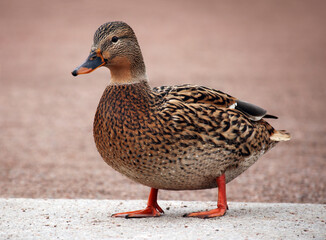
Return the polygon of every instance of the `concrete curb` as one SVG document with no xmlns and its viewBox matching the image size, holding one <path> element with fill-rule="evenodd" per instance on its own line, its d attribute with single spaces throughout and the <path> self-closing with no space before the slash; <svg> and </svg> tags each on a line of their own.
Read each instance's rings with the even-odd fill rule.
<svg viewBox="0 0 326 240">
<path fill-rule="evenodd" d="M 165 210 L 165 215 L 159 218 L 133 219 L 110 218 L 111 213 L 140 209 L 145 206 L 146 201 L 137 200 L 129 201 L 112 200 L 56 199 L 13 199 L 0 199 L 0 239 L 170 239 L 296 239 L 326 239 L 326 205 L 316 204 L 259 203 L 239 203 L 233 202 L 229 203 L 229 211 L 225 217 L 207 220 L 192 218 L 183 218 L 183 214 L 191 212 L 214 208 L 216 203 L 210 202 L 164 201 L 159 201 L 160 206 Z"/>
</svg>

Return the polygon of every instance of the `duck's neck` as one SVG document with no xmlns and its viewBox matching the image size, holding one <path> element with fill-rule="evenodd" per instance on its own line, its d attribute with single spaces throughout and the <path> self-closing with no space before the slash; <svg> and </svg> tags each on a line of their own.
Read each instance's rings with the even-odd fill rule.
<svg viewBox="0 0 326 240">
<path fill-rule="evenodd" d="M 143 112 L 144 113 L 149 111 L 150 107 L 155 101 L 155 96 L 151 94 L 151 89 L 147 81 L 140 81 L 142 82 L 131 84 L 110 84 L 105 90 L 101 99 L 100 104 L 105 103 L 102 107 L 107 107 L 111 109 L 110 111 L 116 111 L 119 115 L 123 116 L 127 116 L 127 112 L 129 112 L 128 114 L 139 112 Z M 134 109 L 131 111 L 123 111 L 120 109 Z"/>
<path fill-rule="evenodd" d="M 134 61 L 130 61 L 130 59 L 126 58 L 115 59 L 118 64 L 111 65 L 109 68 L 111 73 L 111 78 L 110 83 L 111 85 L 132 84 L 138 83 L 146 81 L 147 83 L 147 77 L 144 63 L 142 57 L 138 58 L 132 60 Z"/>
</svg>

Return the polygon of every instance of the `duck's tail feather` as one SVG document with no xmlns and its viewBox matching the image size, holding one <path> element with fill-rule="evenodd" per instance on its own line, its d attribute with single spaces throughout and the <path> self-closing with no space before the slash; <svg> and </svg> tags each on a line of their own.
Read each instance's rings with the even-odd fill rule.
<svg viewBox="0 0 326 240">
<path fill-rule="evenodd" d="M 291 137 L 290 133 L 289 133 L 284 130 L 275 130 L 273 134 L 270 137 L 271 140 L 279 142 L 282 141 L 288 141 L 292 138 Z"/>
</svg>

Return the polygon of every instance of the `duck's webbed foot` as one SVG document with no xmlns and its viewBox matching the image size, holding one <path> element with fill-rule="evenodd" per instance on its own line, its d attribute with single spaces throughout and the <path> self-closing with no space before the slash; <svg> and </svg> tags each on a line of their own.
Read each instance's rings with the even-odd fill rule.
<svg viewBox="0 0 326 240">
<path fill-rule="evenodd" d="M 133 218 L 155 217 L 157 217 L 161 216 L 164 212 L 161 208 L 157 203 L 157 197 L 158 189 L 156 189 L 152 188 L 150 193 L 148 201 L 147 206 L 145 209 L 141 210 L 127 212 L 117 213 L 112 215 L 112 217 L 116 217 Z"/>
<path fill-rule="evenodd" d="M 226 196 L 226 189 L 225 174 L 222 175 L 216 179 L 218 187 L 218 201 L 217 208 L 209 211 L 197 212 L 186 214 L 185 213 L 184 217 L 189 217 L 208 218 L 219 217 L 225 215 L 226 212 L 228 208 Z"/>
<path fill-rule="evenodd" d="M 223 216 L 226 212 L 227 210 L 226 208 L 218 207 L 218 208 L 208 211 L 199 212 L 195 212 L 184 215 L 184 217 L 191 217 L 206 218 L 210 218 Z"/>
</svg>

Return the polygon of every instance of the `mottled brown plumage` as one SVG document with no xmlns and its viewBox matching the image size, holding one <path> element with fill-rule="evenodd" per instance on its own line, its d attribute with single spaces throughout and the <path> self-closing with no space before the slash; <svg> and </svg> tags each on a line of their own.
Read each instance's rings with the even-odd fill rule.
<svg viewBox="0 0 326 240">
<path fill-rule="evenodd" d="M 94 137 L 97 148 L 105 162 L 119 172 L 135 181 L 155 189 L 180 190 L 188 190 L 214 188 L 221 184 L 220 176 L 225 176 L 226 183 L 232 180 L 256 162 L 258 158 L 271 148 L 279 141 L 289 140 L 289 135 L 283 131 L 277 131 L 262 118 L 274 116 L 267 115 L 265 110 L 254 105 L 239 100 L 220 91 L 201 86 L 187 85 L 158 87 L 151 89 L 148 83 L 142 56 L 135 34 L 129 26 L 122 22 L 112 22 L 103 25 L 96 31 L 90 57 L 86 64 L 82 65 L 73 72 L 74 75 L 90 72 L 100 66 L 107 66 L 111 71 L 111 82 L 104 91 L 95 115 L 94 126 Z M 127 213 L 121 216 L 148 216 L 143 211 L 135 213 Z M 147 204 L 155 209 L 159 208 L 155 198 Z M 207 214 L 203 217 L 219 216 L 225 214 L 226 208 L 223 213 Z M 149 216 L 156 216 L 160 214 L 156 212 Z M 157 191 L 152 194 L 157 196 Z"/>
</svg>

